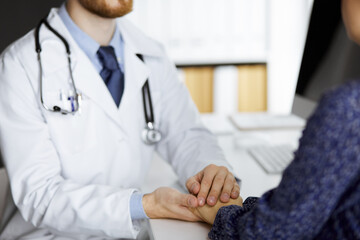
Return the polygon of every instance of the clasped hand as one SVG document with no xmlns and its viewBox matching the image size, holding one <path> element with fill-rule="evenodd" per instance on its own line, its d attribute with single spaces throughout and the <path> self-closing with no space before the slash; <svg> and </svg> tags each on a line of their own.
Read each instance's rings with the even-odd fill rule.
<svg viewBox="0 0 360 240">
<path fill-rule="evenodd" d="M 233 204 L 242 205 L 242 200 L 239 196 L 240 188 L 231 172 L 225 167 L 213 165 L 209 165 L 194 176 L 188 179 L 186 186 L 188 190 L 191 194 L 184 194 L 174 189 L 166 187 L 159 188 L 152 193 L 144 195 L 143 200 L 144 209 L 149 218 L 170 218 L 191 221 L 204 221 L 212 224 L 219 208 L 225 205 L 229 205 Z"/>
<path fill-rule="evenodd" d="M 238 198 L 240 192 L 240 188 L 235 179 L 233 175 L 227 168 L 222 166 L 218 166 L 211 164 L 198 173 L 194 176 L 188 179 L 186 186 L 189 192 L 197 196 L 198 206 L 205 206 L 205 200 L 208 205 L 213 206 L 218 202 L 219 196 L 221 202 L 225 203 L 229 202 L 230 198 L 234 199 Z"/>
</svg>

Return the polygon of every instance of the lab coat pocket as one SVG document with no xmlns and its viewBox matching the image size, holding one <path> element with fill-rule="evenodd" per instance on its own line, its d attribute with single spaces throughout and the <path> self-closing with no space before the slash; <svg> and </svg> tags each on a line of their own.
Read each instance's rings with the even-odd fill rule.
<svg viewBox="0 0 360 240">
<path fill-rule="evenodd" d="M 42 85 L 41 89 L 43 100 L 44 105 L 50 109 L 52 109 L 57 106 L 64 110 L 68 111 L 72 111 L 76 102 L 74 97 L 76 95 L 74 90 L 74 86 L 71 79 L 68 68 L 62 67 L 56 71 L 44 71 L 42 78 Z"/>
<path fill-rule="evenodd" d="M 75 96 L 72 90 L 67 91 L 59 89 L 58 91 L 48 91 L 47 93 L 43 93 L 43 103 L 47 108 L 52 110 L 56 107 L 70 112 L 74 109 L 76 102 L 74 96 Z"/>
<path fill-rule="evenodd" d="M 90 100 L 86 96 L 82 96 L 81 109 L 77 112 L 73 114 L 67 114 L 65 115 L 60 113 L 46 112 L 46 119 L 48 123 L 51 136 L 54 143 L 59 152 L 68 155 L 73 155 L 81 153 L 87 151 L 95 146 L 97 142 L 95 120 L 94 118 L 90 117 L 91 110 L 90 107 Z M 58 97 L 59 94 L 49 92 L 47 96 L 50 104 L 59 104 L 60 106 L 64 106 L 64 103 Z"/>
</svg>

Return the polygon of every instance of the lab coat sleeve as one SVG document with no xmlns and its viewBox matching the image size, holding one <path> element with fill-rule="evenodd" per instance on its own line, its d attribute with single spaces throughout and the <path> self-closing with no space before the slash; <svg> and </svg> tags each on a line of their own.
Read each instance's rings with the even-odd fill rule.
<svg viewBox="0 0 360 240">
<path fill-rule="evenodd" d="M 14 56 L 15 49 L 11 49 L 1 56 L 0 69 L 0 142 L 6 168 L 8 172 L 13 198 L 24 219 L 36 226 L 49 229 L 55 232 L 78 234 L 127 238 L 135 238 L 139 230 L 131 220 L 129 206 L 130 198 L 135 189 L 123 189 L 115 187 L 102 185 L 84 185 L 62 177 L 61 162 L 50 136 L 48 128 L 41 111 L 37 93 L 38 90 L 33 88 L 28 76 L 28 72 L 39 70 L 24 68 L 21 61 Z M 34 56 L 33 62 L 37 61 Z"/>
<path fill-rule="evenodd" d="M 179 177 L 181 183 L 184 187 L 188 178 L 194 175 L 210 164 L 214 164 L 220 166 L 226 166 L 230 171 L 232 169 L 226 160 L 222 151 L 217 142 L 216 138 L 209 130 L 205 128 L 201 121 L 199 113 L 185 86 L 179 79 L 177 71 L 173 63 L 164 57 L 165 64 L 162 89 L 162 103 L 160 117 L 160 130 L 163 134 L 163 139 L 157 147 L 157 150 L 164 159 L 168 160 Z"/>
</svg>

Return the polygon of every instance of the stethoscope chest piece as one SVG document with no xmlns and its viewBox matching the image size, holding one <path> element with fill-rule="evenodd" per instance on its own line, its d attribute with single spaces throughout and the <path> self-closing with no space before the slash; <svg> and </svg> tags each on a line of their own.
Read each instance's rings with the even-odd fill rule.
<svg viewBox="0 0 360 240">
<path fill-rule="evenodd" d="M 142 132 L 142 139 L 145 144 L 150 145 L 158 143 L 161 140 L 162 136 L 159 130 L 154 129 L 153 125 L 148 123 L 148 124 L 144 129 Z"/>
</svg>

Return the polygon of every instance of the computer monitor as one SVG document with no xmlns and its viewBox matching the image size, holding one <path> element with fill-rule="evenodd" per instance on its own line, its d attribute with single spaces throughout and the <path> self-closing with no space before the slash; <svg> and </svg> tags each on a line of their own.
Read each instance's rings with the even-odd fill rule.
<svg viewBox="0 0 360 240">
<path fill-rule="evenodd" d="M 341 16 L 341 0 L 335 0 L 331 1 L 325 0 L 315 0 L 313 6 L 311 15 L 301 64 L 298 79 L 295 96 L 293 104 L 292 113 L 306 119 L 311 115 L 323 93 L 331 88 L 335 87 L 349 80 L 360 77 L 360 47 L 348 39 L 344 25 Z"/>
</svg>

